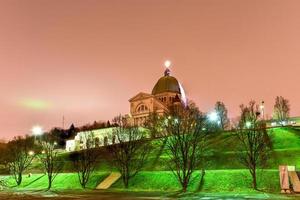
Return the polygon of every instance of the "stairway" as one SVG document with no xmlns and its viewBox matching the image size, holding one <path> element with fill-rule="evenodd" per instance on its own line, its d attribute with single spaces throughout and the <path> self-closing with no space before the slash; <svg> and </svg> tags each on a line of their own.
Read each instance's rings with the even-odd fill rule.
<svg viewBox="0 0 300 200">
<path fill-rule="evenodd" d="M 298 176 L 296 172 L 297 171 L 291 171 L 287 172 L 289 173 L 290 180 L 293 186 L 293 188 L 294 192 L 299 193 L 300 191 L 300 181 Z"/>
<path fill-rule="evenodd" d="M 121 174 L 118 172 L 112 172 L 109 176 L 104 179 L 96 188 L 97 189 L 107 189 L 121 177 Z"/>
</svg>

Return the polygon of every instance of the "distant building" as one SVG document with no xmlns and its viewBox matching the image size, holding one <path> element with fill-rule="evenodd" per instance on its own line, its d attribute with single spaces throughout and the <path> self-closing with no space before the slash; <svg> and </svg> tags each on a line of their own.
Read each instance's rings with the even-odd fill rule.
<svg viewBox="0 0 300 200">
<path fill-rule="evenodd" d="M 73 140 L 67 140 L 66 143 L 66 151 L 75 151 L 77 150 L 86 149 L 86 146 L 89 141 L 93 147 L 98 147 L 107 145 L 111 144 L 115 142 L 115 140 L 113 137 L 113 128 L 101 128 L 103 129 L 98 129 L 90 131 L 86 131 L 78 132 Z"/>
<path fill-rule="evenodd" d="M 157 81 L 157 82 L 154 86 L 151 93 L 140 92 L 133 97 L 129 100 L 130 104 L 130 112 L 129 119 L 134 125 L 142 126 L 147 119 L 150 114 L 151 113 L 155 112 L 160 115 L 168 114 L 169 110 L 169 107 L 175 103 L 186 103 L 186 98 L 185 93 L 181 85 L 176 78 L 170 75 L 170 70 L 167 65 L 163 76 Z M 91 131 L 84 131 L 77 133 L 74 139 L 66 141 L 66 151 L 74 151 L 76 150 L 85 149 L 88 141 L 93 138 L 92 144 L 96 147 L 101 146 L 112 144 L 116 142 L 113 135 L 113 128 L 104 128 Z"/>
<path fill-rule="evenodd" d="M 143 92 L 140 92 L 129 100 L 130 104 L 130 113 L 134 124 L 138 125 L 142 125 L 148 117 L 150 113 L 155 112 L 161 115 L 168 113 L 169 109 L 169 106 L 177 102 L 186 103 L 185 93 L 181 85 L 176 78 L 170 75 L 170 69 L 166 68 L 164 75 L 157 82 L 154 86 L 152 90 L 151 94 Z"/>
</svg>

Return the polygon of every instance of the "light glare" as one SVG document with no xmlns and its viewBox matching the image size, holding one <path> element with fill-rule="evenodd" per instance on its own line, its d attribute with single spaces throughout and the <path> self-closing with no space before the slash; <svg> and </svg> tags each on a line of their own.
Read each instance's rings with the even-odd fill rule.
<svg viewBox="0 0 300 200">
<path fill-rule="evenodd" d="M 41 135 L 43 134 L 43 130 L 42 127 L 38 126 L 34 126 L 32 129 L 32 134 L 36 136 Z"/>
<path fill-rule="evenodd" d="M 208 117 L 209 121 L 214 122 L 216 122 L 218 120 L 218 116 L 217 112 L 214 111 L 210 113 L 209 112 Z"/>
<path fill-rule="evenodd" d="M 246 127 L 249 128 L 251 127 L 251 122 L 247 121 L 246 123 Z"/>
<path fill-rule="evenodd" d="M 169 68 L 171 65 L 171 61 L 167 60 L 166 60 L 164 64 L 166 68 Z"/>
</svg>

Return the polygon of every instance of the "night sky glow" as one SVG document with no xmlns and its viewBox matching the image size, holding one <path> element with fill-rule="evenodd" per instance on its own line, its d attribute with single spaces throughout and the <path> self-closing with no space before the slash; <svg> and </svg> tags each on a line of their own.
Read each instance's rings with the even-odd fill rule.
<svg viewBox="0 0 300 200">
<path fill-rule="evenodd" d="M 252 99 L 265 102 L 267 115 L 271 114 L 275 96 L 281 95 L 289 99 L 292 106 L 292 116 L 300 115 L 299 75 L 300 71 L 300 0 L 197 0 L 193 1 L 155 0 L 61 0 L 57 1 L 51 0 L 2 0 L 0 4 L 0 89 L 1 93 L 0 104 L 0 138 L 8 139 L 18 135 L 29 134 L 32 126 L 39 124 L 46 130 L 55 126 L 62 127 L 62 116 L 65 116 L 66 127 L 73 121 L 77 126 L 97 120 L 107 120 L 120 113 L 129 113 L 129 99 L 141 91 L 150 93 L 155 83 L 163 75 L 165 59 L 172 61 L 171 72 L 182 84 L 188 98 L 194 100 L 202 111 L 210 112 L 217 100 L 223 101 L 228 106 L 230 118 L 239 115 L 239 105 Z"/>
</svg>

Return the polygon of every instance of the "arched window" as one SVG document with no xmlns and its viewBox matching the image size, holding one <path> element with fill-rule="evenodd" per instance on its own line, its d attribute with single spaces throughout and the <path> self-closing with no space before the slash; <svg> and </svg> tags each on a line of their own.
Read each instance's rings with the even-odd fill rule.
<svg viewBox="0 0 300 200">
<path fill-rule="evenodd" d="M 104 146 L 107 146 L 108 144 L 108 137 L 106 135 L 104 138 Z"/>
<path fill-rule="evenodd" d="M 112 138 L 112 144 L 115 144 L 116 140 L 116 135 L 113 135 Z"/>
<path fill-rule="evenodd" d="M 97 136 L 95 139 L 95 146 L 98 147 L 100 146 L 100 140 Z"/>
<path fill-rule="evenodd" d="M 138 113 L 148 111 L 148 107 L 146 105 L 142 104 L 143 105 L 139 105 L 136 110 Z"/>
</svg>

